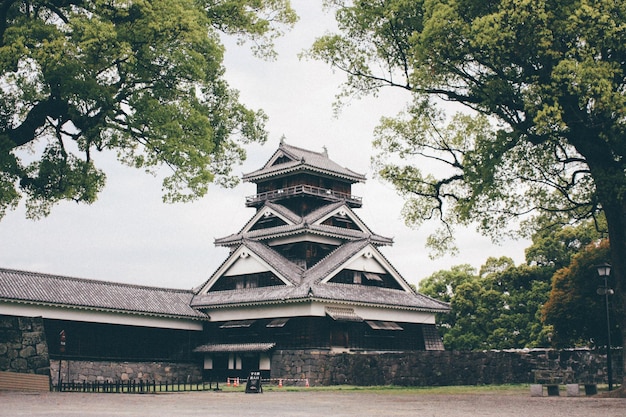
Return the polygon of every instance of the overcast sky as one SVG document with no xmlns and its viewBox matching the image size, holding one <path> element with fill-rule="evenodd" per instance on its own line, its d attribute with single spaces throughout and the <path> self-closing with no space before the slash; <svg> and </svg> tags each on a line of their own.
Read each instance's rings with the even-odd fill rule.
<svg viewBox="0 0 626 417">
<path fill-rule="evenodd" d="M 25 220 L 23 204 L 0 221 L 0 267 L 135 284 L 188 289 L 202 284 L 227 257 L 227 249 L 213 246 L 214 239 L 238 232 L 255 211 L 245 207 L 245 196 L 255 194 L 255 184 L 244 183 L 229 191 L 213 186 L 205 197 L 196 202 L 170 205 L 162 202 L 161 179 L 121 165 L 112 154 L 93 155 L 96 164 L 107 173 L 107 185 L 96 203 L 90 206 L 64 203 L 54 207 L 50 216 L 40 221 Z M 370 165 L 372 133 L 381 116 L 393 116 L 403 108 L 408 96 L 400 91 L 385 91 L 379 97 L 352 102 L 337 118 L 333 115 L 332 104 L 343 77 L 322 63 L 298 59 L 297 54 L 311 45 L 314 39 L 333 27 L 332 16 L 324 14 L 318 1 L 296 0 L 292 4 L 301 18 L 296 27 L 277 43 L 278 59 L 268 63 L 252 57 L 248 49 L 229 43 L 226 61 L 227 77 L 232 87 L 239 90 L 242 102 L 250 108 L 263 110 L 269 115 L 269 141 L 263 146 L 255 145 L 248 148 L 248 161 L 235 171 L 243 174 L 261 167 L 277 148 L 283 134 L 287 143 L 317 151 L 326 145 L 330 158 L 342 165 L 367 176 L 368 182 L 353 186 L 353 194 L 363 197 L 363 207 L 355 211 L 375 233 L 394 238 L 395 245 L 380 249 L 408 282 L 415 283 L 437 271 L 468 262 L 478 269 L 489 256 L 511 256 L 517 264 L 523 262 L 526 242 L 508 241 L 499 247 L 470 230 L 458 230 L 459 255 L 430 260 L 424 241 L 436 225 L 428 225 L 418 230 L 407 229 L 401 218 L 402 201 L 389 186 L 375 179 Z"/>
</svg>

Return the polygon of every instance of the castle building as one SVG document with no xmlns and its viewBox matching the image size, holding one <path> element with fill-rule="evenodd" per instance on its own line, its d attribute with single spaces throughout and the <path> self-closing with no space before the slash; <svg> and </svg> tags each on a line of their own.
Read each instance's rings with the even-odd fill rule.
<svg viewBox="0 0 626 417">
<path fill-rule="evenodd" d="M 318 153 L 282 143 L 261 169 L 244 175 L 243 180 L 256 183 L 257 193 L 246 198 L 246 206 L 255 208 L 255 213 L 239 232 L 216 240 L 215 244 L 230 248 L 230 255 L 201 287 L 191 302 L 191 306 L 210 317 L 204 328 L 206 342 L 194 350 L 204 355 L 205 370 L 220 376 L 245 374 L 253 368 L 270 373 L 272 351 L 313 349 L 343 352 L 370 352 L 444 349 L 435 326 L 435 313 L 448 311 L 448 305 L 415 292 L 378 248 L 394 244 L 392 239 L 373 233 L 354 211 L 362 206 L 362 199 L 352 194 L 352 184 L 366 181 L 365 177 L 333 162 L 326 152 Z"/>
</svg>

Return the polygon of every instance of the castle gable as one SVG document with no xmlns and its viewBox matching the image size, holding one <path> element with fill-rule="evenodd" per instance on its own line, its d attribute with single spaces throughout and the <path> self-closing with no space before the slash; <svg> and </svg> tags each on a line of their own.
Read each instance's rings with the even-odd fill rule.
<svg viewBox="0 0 626 417">
<path fill-rule="evenodd" d="M 312 278 L 320 284 L 346 284 L 365 287 L 377 287 L 403 291 L 413 294 L 414 292 L 410 286 L 375 247 L 369 241 L 365 240 L 351 245 L 345 245 L 320 263 L 319 271 L 311 271 Z"/>
<path fill-rule="evenodd" d="M 349 207 L 344 203 L 340 202 L 335 204 L 324 206 L 306 216 L 305 221 L 311 224 L 329 226 L 345 229 L 359 231 L 366 235 L 372 235 L 373 233 Z"/>
<path fill-rule="evenodd" d="M 250 221 L 243 228 L 240 233 L 245 233 L 256 230 L 260 230 L 283 226 L 293 225 L 300 222 L 301 218 L 289 210 L 281 206 L 267 201 L 264 206 L 260 208 Z"/>
<path fill-rule="evenodd" d="M 233 252 L 228 258 L 198 292 L 198 294 L 205 294 L 215 291 L 239 290 L 253 288 L 279 286 L 292 286 L 299 279 L 302 269 L 285 259 L 281 255 L 261 244 L 252 241 L 248 241 Z"/>
<path fill-rule="evenodd" d="M 334 177 L 341 178 L 350 182 L 365 182 L 365 176 L 349 169 L 341 166 L 329 158 L 326 151 L 320 153 L 311 151 L 297 147 L 281 142 L 279 148 L 266 163 L 261 169 L 254 171 L 243 176 L 244 181 L 249 181 L 253 182 L 275 176 L 282 175 L 299 170 L 309 171 Z"/>
</svg>

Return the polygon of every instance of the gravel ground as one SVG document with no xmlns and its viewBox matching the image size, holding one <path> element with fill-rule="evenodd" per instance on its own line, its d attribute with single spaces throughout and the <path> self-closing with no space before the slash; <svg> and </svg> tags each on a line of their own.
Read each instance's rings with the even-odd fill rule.
<svg viewBox="0 0 626 417">
<path fill-rule="evenodd" d="M 226 417 L 239 416 L 272 417 L 320 416 L 324 417 L 339 416 L 378 417 L 412 416 L 429 417 L 434 416 L 561 417 L 622 417 L 626 416 L 626 399 L 614 399 L 591 397 L 530 397 L 530 393 L 489 393 L 472 394 L 388 393 L 325 391 L 273 391 L 260 394 L 247 394 L 239 392 L 205 392 L 158 394 L 93 394 L 71 393 L 22 393 L 0 392 L 0 416 L 64 416 L 98 417 L 123 416 L 179 416 L 183 417 L 208 416 Z"/>
</svg>

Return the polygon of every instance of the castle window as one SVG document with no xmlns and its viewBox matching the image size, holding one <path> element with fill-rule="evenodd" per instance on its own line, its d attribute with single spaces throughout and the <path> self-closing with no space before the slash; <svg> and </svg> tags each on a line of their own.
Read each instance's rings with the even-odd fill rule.
<svg viewBox="0 0 626 417">
<path fill-rule="evenodd" d="M 217 291 L 250 289 L 255 288 L 282 285 L 286 285 L 275 275 L 269 271 L 260 273 L 234 276 L 223 276 L 211 287 L 210 292 Z"/>
<path fill-rule="evenodd" d="M 280 328 L 284 327 L 289 320 L 291 318 L 277 318 L 279 319 L 274 319 L 267 324 L 266 327 L 269 328 Z"/>
<path fill-rule="evenodd" d="M 362 273 L 364 274 L 367 280 L 371 281 L 380 282 L 381 282 L 382 284 L 383 280 L 378 274 L 367 272 Z"/>
<path fill-rule="evenodd" d="M 366 323 L 374 330 L 393 330 L 395 331 L 404 329 L 401 326 L 394 322 L 382 321 L 366 320 Z"/>
<path fill-rule="evenodd" d="M 248 328 L 256 321 L 254 320 L 237 320 L 235 321 L 229 321 L 219 326 L 219 327 L 223 329 L 238 328 Z"/>
</svg>

